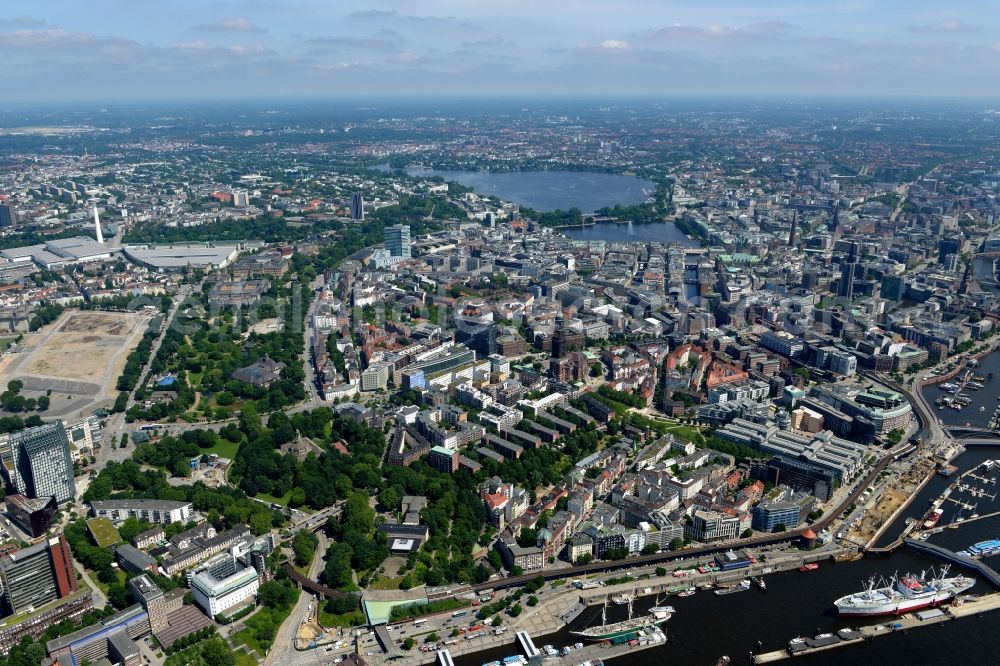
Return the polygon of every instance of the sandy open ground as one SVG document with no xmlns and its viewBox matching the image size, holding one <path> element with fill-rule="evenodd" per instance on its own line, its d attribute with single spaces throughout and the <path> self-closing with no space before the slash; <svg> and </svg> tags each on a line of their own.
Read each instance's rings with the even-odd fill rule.
<svg viewBox="0 0 1000 666">
<path fill-rule="evenodd" d="M 0 361 L 0 387 L 16 377 L 25 383 L 25 394 L 52 389 L 54 411 L 60 411 L 57 406 L 60 395 L 82 397 L 90 400 L 75 400 L 74 412 L 116 396 L 115 384 L 125 365 L 127 357 L 139 342 L 151 318 L 149 314 L 81 311 L 72 310 L 66 312 L 55 322 L 34 333 L 25 335 L 20 353 L 5 353 Z"/>
</svg>

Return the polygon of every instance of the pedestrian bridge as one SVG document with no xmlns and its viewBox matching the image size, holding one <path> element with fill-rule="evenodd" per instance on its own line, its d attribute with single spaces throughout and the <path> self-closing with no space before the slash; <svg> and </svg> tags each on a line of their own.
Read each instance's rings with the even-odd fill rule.
<svg viewBox="0 0 1000 666">
<path fill-rule="evenodd" d="M 442 649 L 437 652 L 437 666 L 455 666 L 454 662 L 452 658 L 448 649 Z"/>
<path fill-rule="evenodd" d="M 537 660 L 542 655 L 534 644 L 528 632 L 523 630 L 516 633 L 516 639 L 522 650 L 530 662 L 533 659 Z"/>
<path fill-rule="evenodd" d="M 928 554 L 973 570 L 977 572 L 992 583 L 995 587 L 1000 588 L 1000 573 L 978 560 L 923 541 L 911 539 L 905 539 L 904 544 L 913 549 Z"/>
</svg>

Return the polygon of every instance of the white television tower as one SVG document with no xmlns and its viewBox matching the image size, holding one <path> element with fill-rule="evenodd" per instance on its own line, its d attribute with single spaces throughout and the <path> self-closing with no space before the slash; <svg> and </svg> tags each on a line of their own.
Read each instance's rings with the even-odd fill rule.
<svg viewBox="0 0 1000 666">
<path fill-rule="evenodd" d="M 104 241 L 98 210 L 97 205 L 95 202 L 93 205 L 93 216 L 95 228 L 97 242 L 103 245 Z"/>
</svg>

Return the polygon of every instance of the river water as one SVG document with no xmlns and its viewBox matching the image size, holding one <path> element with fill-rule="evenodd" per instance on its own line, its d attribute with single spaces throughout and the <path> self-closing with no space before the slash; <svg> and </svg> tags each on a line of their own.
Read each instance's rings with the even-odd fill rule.
<svg viewBox="0 0 1000 666">
<path fill-rule="evenodd" d="M 864 559 L 854 562 L 822 562 L 818 570 L 806 573 L 795 571 L 767 575 L 767 592 L 754 588 L 742 593 L 720 596 L 700 591 L 690 598 L 672 597 L 664 603 L 674 606 L 677 612 L 666 626 L 668 643 L 608 663 L 616 666 L 641 666 L 712 666 L 721 655 L 731 656 L 733 664 L 748 664 L 751 651 L 762 652 L 784 649 L 793 637 L 888 621 L 884 618 L 842 620 L 836 616 L 832 603 L 839 597 L 862 589 L 868 577 L 920 571 L 941 565 L 938 561 L 902 547 L 884 559 Z M 795 662 L 815 666 L 850 664 L 908 665 L 952 663 L 956 658 L 969 664 L 1000 664 L 993 637 L 1000 628 L 1000 613 L 989 613 L 899 634 L 880 637 L 863 644 L 795 658 Z M 965 524 L 954 530 L 945 530 L 931 538 L 931 542 L 957 550 L 989 538 L 1000 538 L 1000 518 L 991 518 Z M 930 500 L 938 496 L 955 478 L 934 477 L 909 508 L 888 531 L 890 541 L 900 534 L 906 516 L 921 517 L 927 512 Z M 548 636 L 533 636 L 536 645 L 551 644 L 558 648 L 576 641 L 568 630 L 599 623 L 600 608 L 590 607 L 569 628 Z M 474 666 L 518 652 L 513 643 L 505 647 L 455 659 L 458 666 Z M 955 461 L 963 471 L 990 458 L 1000 458 L 1000 448 L 971 449 Z M 978 500 L 980 514 L 1000 509 L 1000 501 L 982 498 Z M 994 591 L 988 583 L 980 581 L 971 592 L 980 594 Z M 651 596 L 636 603 L 636 611 L 643 611 L 655 602 Z M 609 607 L 609 619 L 618 619 L 623 607 Z M 1000 486 L 1000 471 L 995 472 L 998 484 L 977 484 L 992 488 Z M 1000 556 L 986 563 L 1000 569 Z M 944 520 L 949 522 L 951 510 L 947 507 Z"/>
<path fill-rule="evenodd" d="M 984 388 L 976 390 L 966 388 L 962 393 L 971 399 L 971 403 L 965 406 L 959 411 L 945 405 L 942 410 L 940 405 L 935 404 L 938 399 L 952 396 L 935 385 L 924 388 L 924 395 L 936 416 L 945 424 L 956 425 L 986 426 L 1000 404 L 1000 400 L 997 399 L 1000 394 L 1000 353 L 995 352 L 983 358 L 980 362 L 980 369 L 973 375 L 981 375 L 985 377 Z"/>
<path fill-rule="evenodd" d="M 568 210 L 574 207 L 586 213 L 618 204 L 627 205 L 642 204 L 655 190 L 655 183 L 635 177 L 604 173 L 577 171 L 533 171 L 517 172 L 453 171 L 412 167 L 405 170 L 411 175 L 429 177 L 439 176 L 448 181 L 453 181 L 472 188 L 480 195 L 496 197 L 541 211 Z"/>
</svg>

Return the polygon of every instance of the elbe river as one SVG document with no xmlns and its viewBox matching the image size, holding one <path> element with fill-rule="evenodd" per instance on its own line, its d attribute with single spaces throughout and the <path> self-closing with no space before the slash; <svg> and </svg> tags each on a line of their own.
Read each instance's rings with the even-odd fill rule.
<svg viewBox="0 0 1000 666">
<path fill-rule="evenodd" d="M 838 597 L 863 589 L 869 577 L 919 572 L 940 566 L 941 562 L 901 547 L 887 558 L 842 562 L 822 561 L 819 569 L 805 574 L 796 570 L 766 575 L 767 592 L 752 588 L 745 592 L 722 596 L 702 591 L 688 598 L 670 597 L 660 602 L 674 606 L 676 613 L 666 625 L 667 643 L 608 662 L 612 666 L 711 666 L 723 655 L 729 656 L 734 664 L 748 664 L 751 651 L 759 653 L 782 649 L 796 636 L 809 636 L 848 627 L 889 622 L 891 618 L 837 618 L 833 604 Z M 981 665 L 1000 663 L 995 637 L 1000 629 L 1000 611 L 880 637 L 863 644 L 795 658 L 794 662 L 814 666 L 850 664 L 906 665 L 963 663 Z M 979 541 L 1000 537 L 1000 519 L 992 518 L 969 523 L 954 530 L 944 530 L 931 538 L 931 542 L 957 551 Z M 938 496 L 955 478 L 934 477 L 889 532 L 898 536 L 907 517 L 920 518 L 928 511 L 930 501 Z M 558 648 L 577 642 L 568 630 L 600 623 L 600 607 L 590 607 L 565 630 L 545 636 L 532 636 L 536 645 L 551 644 Z M 510 633 L 510 643 L 505 647 L 456 658 L 456 666 L 475 666 L 519 652 Z M 955 461 L 962 471 L 991 458 L 1000 458 L 1000 447 L 970 449 Z M 981 514 L 1000 509 L 1000 497 L 993 501 L 978 499 Z M 969 593 L 985 594 L 995 590 L 981 579 Z M 624 617 L 625 608 L 611 605 L 608 612 L 609 621 Z M 656 599 L 647 596 L 636 603 L 636 612 L 645 611 Z M 1000 471 L 995 472 L 999 481 L 989 493 L 1000 493 Z M 986 561 L 995 568 L 1000 568 L 1000 556 Z M 942 523 L 950 522 L 953 516 L 947 507 Z M 970 574 L 953 566 L 951 575 Z"/>
</svg>

